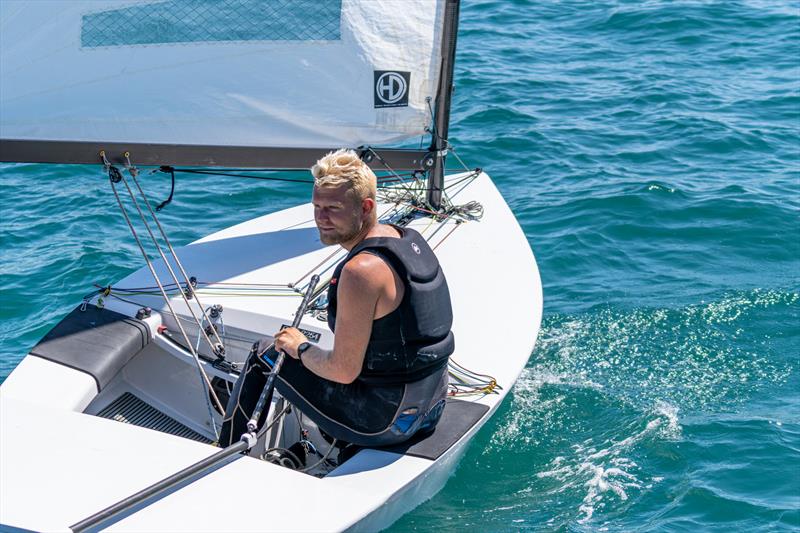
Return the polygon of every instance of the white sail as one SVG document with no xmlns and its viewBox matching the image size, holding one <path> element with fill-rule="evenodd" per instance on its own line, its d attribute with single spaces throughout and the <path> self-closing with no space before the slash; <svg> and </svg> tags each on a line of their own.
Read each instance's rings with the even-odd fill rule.
<svg viewBox="0 0 800 533">
<path fill-rule="evenodd" d="M 442 0 L 168 0 L 164 1 L 58 0 L 1 0 L 0 5 L 0 139 L 231 146 L 314 147 L 385 145 L 423 134 L 431 122 L 428 98 L 435 99 L 439 76 L 443 7 Z"/>
</svg>

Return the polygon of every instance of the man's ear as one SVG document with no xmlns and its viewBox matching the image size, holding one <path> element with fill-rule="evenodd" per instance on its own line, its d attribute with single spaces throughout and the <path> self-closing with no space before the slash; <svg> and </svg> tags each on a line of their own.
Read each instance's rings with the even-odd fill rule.
<svg viewBox="0 0 800 533">
<path fill-rule="evenodd" d="M 366 217 L 370 216 L 376 208 L 376 203 L 375 199 L 370 198 L 366 198 L 362 200 L 362 215 Z"/>
</svg>

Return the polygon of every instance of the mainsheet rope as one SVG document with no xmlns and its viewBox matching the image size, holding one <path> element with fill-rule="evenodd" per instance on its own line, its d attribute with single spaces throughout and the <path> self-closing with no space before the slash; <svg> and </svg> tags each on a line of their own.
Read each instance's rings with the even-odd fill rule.
<svg viewBox="0 0 800 533">
<path fill-rule="evenodd" d="M 115 167 L 109 165 L 108 170 L 110 180 L 113 192 L 123 215 L 154 279 L 158 285 L 164 298 L 165 302 L 173 316 L 177 316 L 176 315 L 169 298 L 160 283 L 160 280 L 130 219 L 120 197 L 116 187 L 117 182 L 122 181 L 125 185 L 135 205 L 137 205 L 131 189 L 121 172 Z M 191 352 L 196 363 L 201 377 L 221 411 L 224 411 L 218 398 L 212 387 L 209 379 L 202 367 L 196 352 L 192 348 L 188 335 L 178 320 L 177 324 Z M 218 435 L 211 406 L 209 402 L 209 396 L 204 392 L 205 403 L 208 409 L 212 427 L 218 440 Z M 158 251 L 161 253 L 160 246 Z M 140 209 L 139 212 L 143 216 Z"/>
<path fill-rule="evenodd" d="M 180 172 L 193 174 L 232 177 L 270 181 L 314 184 L 314 179 L 303 179 L 287 178 L 275 176 L 265 176 L 249 174 L 242 174 L 237 172 L 308 172 L 308 169 L 227 169 L 227 172 L 209 169 L 185 168 L 178 168 L 170 166 L 163 166 L 153 172 L 161 172 L 170 173 L 173 177 L 175 172 Z M 377 177 L 380 186 L 387 186 L 393 184 L 389 182 L 402 181 L 406 177 L 414 176 L 414 173 L 398 173 L 390 171 L 392 175 Z"/>
<path fill-rule="evenodd" d="M 193 290 L 191 280 L 174 250 L 168 237 L 153 209 L 137 178 L 138 170 L 131 165 L 126 155 L 127 169 L 152 218 L 157 226 L 166 245 L 175 263 L 183 276 L 187 290 Z M 184 298 L 189 309 L 210 349 L 213 354 L 219 357 L 224 357 L 224 344 L 215 328 L 211 328 L 213 334 L 216 338 L 219 345 L 215 346 L 201 324 L 206 321 L 211 322 L 198 296 L 194 294 L 195 299 L 203 317 L 203 322 L 198 318 L 188 300 Z M 163 260 L 175 282 L 179 284 L 177 277 L 163 253 L 132 193 L 131 197 L 147 229 Z"/>
</svg>

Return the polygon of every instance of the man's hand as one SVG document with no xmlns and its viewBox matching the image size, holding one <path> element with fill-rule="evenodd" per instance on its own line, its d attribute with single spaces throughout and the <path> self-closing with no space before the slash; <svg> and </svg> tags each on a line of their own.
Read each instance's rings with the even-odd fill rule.
<svg viewBox="0 0 800 533">
<path fill-rule="evenodd" d="M 279 352 L 282 351 L 294 359 L 298 359 L 297 350 L 298 346 L 304 342 L 308 342 L 308 339 L 297 328 L 289 327 L 276 332 L 274 336 L 275 349 Z"/>
</svg>

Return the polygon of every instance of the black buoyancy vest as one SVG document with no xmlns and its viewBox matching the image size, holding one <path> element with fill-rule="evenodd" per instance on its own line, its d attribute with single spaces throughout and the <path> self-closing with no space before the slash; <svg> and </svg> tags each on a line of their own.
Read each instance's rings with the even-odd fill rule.
<svg viewBox="0 0 800 533">
<path fill-rule="evenodd" d="M 407 383 L 421 379 L 432 374 L 447 364 L 448 357 L 454 352 L 454 339 L 451 329 L 453 316 L 448 286 L 436 256 L 422 236 L 414 229 L 394 227 L 401 233 L 402 238 L 378 237 L 365 239 L 353 248 L 348 255 L 335 269 L 328 292 L 328 323 L 331 330 L 335 330 L 337 307 L 337 282 L 346 263 L 361 252 L 371 253 L 380 257 L 392 267 L 404 283 L 405 292 L 399 307 L 387 315 L 374 321 L 361 373 L 357 379 L 369 383 Z"/>
</svg>

